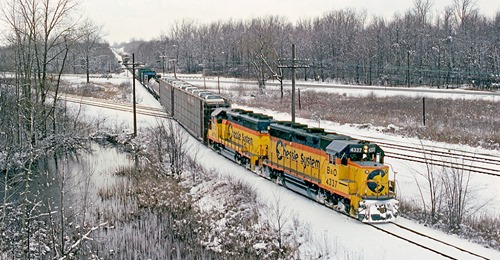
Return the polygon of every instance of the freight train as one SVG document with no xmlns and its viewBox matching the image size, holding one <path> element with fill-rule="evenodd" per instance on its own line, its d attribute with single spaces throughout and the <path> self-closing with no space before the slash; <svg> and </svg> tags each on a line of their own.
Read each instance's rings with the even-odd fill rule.
<svg viewBox="0 0 500 260">
<path fill-rule="evenodd" d="M 142 70 L 143 75 L 138 77 L 146 88 L 157 98 L 167 111 L 192 135 L 215 151 L 266 178 L 329 207 L 358 219 L 363 222 L 373 223 L 394 221 L 398 214 L 398 201 L 396 200 L 395 181 L 391 176 L 388 165 L 384 164 L 384 152 L 377 144 L 355 139 L 348 136 L 326 131 L 322 129 L 287 121 L 279 121 L 270 116 L 240 109 L 232 108 L 228 100 L 221 96 L 203 90 L 183 81 L 168 77 L 160 79 L 147 70 Z"/>
</svg>

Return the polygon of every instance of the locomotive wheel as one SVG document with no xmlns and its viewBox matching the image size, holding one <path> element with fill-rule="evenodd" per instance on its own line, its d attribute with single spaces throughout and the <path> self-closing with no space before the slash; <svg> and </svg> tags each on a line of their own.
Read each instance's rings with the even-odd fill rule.
<svg viewBox="0 0 500 260">
<path fill-rule="evenodd" d="M 249 159 L 245 157 L 241 157 L 240 164 L 246 168 L 246 169 L 250 169 L 251 168 L 250 165 L 250 161 Z"/>
<path fill-rule="evenodd" d="M 324 203 L 326 207 L 333 209 L 336 204 L 331 198 L 327 198 L 325 201 L 325 203 Z"/>
<path fill-rule="evenodd" d="M 350 205 L 344 202 L 341 203 L 344 205 L 345 212 L 344 213 L 348 215 L 352 215 L 349 213 L 351 213 L 350 210 L 351 209 Z"/>
<path fill-rule="evenodd" d="M 329 195 L 325 201 L 325 205 L 330 208 L 335 209 L 335 206 L 337 206 L 339 202 L 338 201 L 335 197 L 330 194 Z"/>
<path fill-rule="evenodd" d="M 275 182 L 279 185 L 287 187 L 286 186 L 286 185 L 284 181 L 284 179 L 282 175 L 283 174 L 278 174 Z"/>
<path fill-rule="evenodd" d="M 326 195 L 325 195 L 323 190 L 321 190 L 317 193 L 316 197 L 316 201 L 322 204 L 326 205 L 327 201 L 328 200 Z"/>
<path fill-rule="evenodd" d="M 272 179 L 270 180 L 275 180 L 274 174 L 272 174 L 272 171 L 268 166 L 264 165 L 263 167 L 263 171 L 262 175 L 263 175 L 267 178 Z"/>
<path fill-rule="evenodd" d="M 239 154 L 235 154 L 234 157 L 234 161 L 239 164 L 242 165 L 241 160 L 242 162 L 241 156 Z"/>
<path fill-rule="evenodd" d="M 218 143 L 211 141 L 209 143 L 210 148 L 218 153 L 220 153 L 220 149 Z"/>
</svg>

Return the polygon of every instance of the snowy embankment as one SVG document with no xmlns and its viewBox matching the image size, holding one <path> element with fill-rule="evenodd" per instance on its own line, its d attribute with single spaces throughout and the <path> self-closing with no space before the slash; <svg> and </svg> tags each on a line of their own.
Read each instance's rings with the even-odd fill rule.
<svg viewBox="0 0 500 260">
<path fill-rule="evenodd" d="M 296 217 L 304 226 L 308 234 L 301 248 L 302 255 L 306 258 L 316 258 L 320 255 L 325 259 L 342 259 L 346 258 L 363 259 L 436 259 L 440 256 L 428 251 L 389 235 L 382 233 L 359 222 L 338 213 L 262 178 L 229 161 L 205 147 L 193 138 L 189 138 L 188 144 L 199 159 L 201 164 L 206 167 L 216 169 L 222 174 L 232 176 L 255 188 L 260 200 L 274 205 L 278 199 L 285 213 L 292 217 Z M 130 132 L 132 128 L 132 113 L 113 111 L 108 109 L 83 106 L 82 112 L 88 120 L 94 120 L 103 126 L 115 128 Z M 423 233 L 427 233 L 486 256 L 492 259 L 500 259 L 500 253 L 449 235 L 419 225 L 401 218 L 397 221 L 418 230 Z M 403 161 L 394 160 L 389 162 L 398 173 L 399 192 L 405 196 L 414 197 L 419 201 L 419 197 L 415 184 L 415 177 L 410 173 L 419 167 Z M 154 107 L 161 107 L 159 103 L 137 82 L 137 102 L 142 105 Z M 139 132 L 144 129 L 157 125 L 158 119 L 149 116 L 137 115 Z M 495 189 L 500 183 L 485 182 L 483 188 L 493 191 L 486 196 L 496 196 L 490 198 L 494 205 L 500 204 L 500 196 Z M 321 126 L 328 129 L 336 125 L 334 123 L 321 121 Z M 262 111 L 277 118 L 288 115 Z M 349 134 L 358 129 L 343 129 Z M 120 76 L 115 76 L 112 80 L 121 80 Z M 341 131 L 343 126 L 335 126 L 339 127 Z M 314 121 L 309 123 L 314 125 Z"/>
</svg>

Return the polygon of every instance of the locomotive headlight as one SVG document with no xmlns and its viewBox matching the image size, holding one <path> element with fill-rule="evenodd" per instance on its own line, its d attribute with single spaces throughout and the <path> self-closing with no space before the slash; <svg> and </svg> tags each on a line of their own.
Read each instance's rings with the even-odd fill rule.
<svg viewBox="0 0 500 260">
<path fill-rule="evenodd" d="M 363 147 L 363 153 L 366 153 L 364 154 L 368 153 L 368 146 L 366 145 L 364 146 Z"/>
<path fill-rule="evenodd" d="M 365 170 L 365 174 L 369 174 L 369 170 Z"/>
</svg>

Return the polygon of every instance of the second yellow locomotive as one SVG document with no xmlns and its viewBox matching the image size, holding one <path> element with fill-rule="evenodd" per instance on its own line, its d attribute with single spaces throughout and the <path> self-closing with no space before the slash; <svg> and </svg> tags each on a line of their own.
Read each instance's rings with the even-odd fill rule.
<svg viewBox="0 0 500 260">
<path fill-rule="evenodd" d="M 394 177 L 390 178 L 389 167 L 384 164 L 384 153 L 378 145 L 364 141 L 354 139 L 348 136 L 327 132 L 320 128 L 310 128 L 302 124 L 278 121 L 269 116 L 239 109 L 219 108 L 213 112 L 208 126 L 207 137 L 209 146 L 223 155 L 272 180 L 288 188 L 311 198 L 321 203 L 355 217 L 364 222 L 384 222 L 393 221 L 398 213 L 398 202 L 395 198 L 395 184 Z"/>
</svg>

